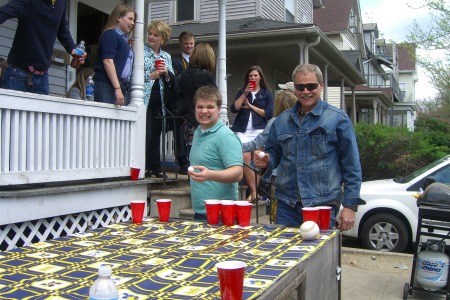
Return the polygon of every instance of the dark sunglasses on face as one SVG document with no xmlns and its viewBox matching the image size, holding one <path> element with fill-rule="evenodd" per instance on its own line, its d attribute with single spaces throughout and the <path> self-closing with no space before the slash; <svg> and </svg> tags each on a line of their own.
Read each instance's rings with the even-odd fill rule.
<svg viewBox="0 0 450 300">
<path fill-rule="evenodd" d="M 305 87 L 308 91 L 312 91 L 318 88 L 319 87 L 319 83 L 308 83 L 306 84 L 294 84 L 296 90 L 300 91 L 304 91 Z"/>
</svg>

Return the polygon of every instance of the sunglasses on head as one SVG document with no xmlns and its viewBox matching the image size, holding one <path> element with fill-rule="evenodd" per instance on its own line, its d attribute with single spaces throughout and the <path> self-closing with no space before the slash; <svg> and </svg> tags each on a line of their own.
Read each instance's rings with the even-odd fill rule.
<svg viewBox="0 0 450 300">
<path fill-rule="evenodd" d="M 304 91 L 305 87 L 308 91 L 312 91 L 318 88 L 319 87 L 319 83 L 308 83 L 306 84 L 294 84 L 296 90 L 300 91 Z"/>
</svg>

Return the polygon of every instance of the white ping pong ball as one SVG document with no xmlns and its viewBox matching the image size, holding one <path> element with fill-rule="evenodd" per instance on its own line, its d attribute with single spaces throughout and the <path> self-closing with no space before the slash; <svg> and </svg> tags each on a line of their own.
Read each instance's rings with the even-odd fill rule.
<svg viewBox="0 0 450 300">
<path fill-rule="evenodd" d="M 194 172 L 194 167 L 190 166 L 188 168 L 189 173 L 190 172 Z"/>
<path fill-rule="evenodd" d="M 265 154 L 262 150 L 261 153 L 260 151 L 258 155 L 259 157 L 260 158 L 264 158 L 265 156 Z"/>
</svg>

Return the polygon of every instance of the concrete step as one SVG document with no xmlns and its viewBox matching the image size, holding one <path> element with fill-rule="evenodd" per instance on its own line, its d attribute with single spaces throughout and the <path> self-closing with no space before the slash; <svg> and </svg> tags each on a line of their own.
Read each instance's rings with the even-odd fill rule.
<svg viewBox="0 0 450 300">
<path fill-rule="evenodd" d="M 180 211 L 191 208 L 192 206 L 191 204 L 190 187 L 173 187 L 169 189 L 155 190 L 150 190 L 148 191 L 151 202 L 149 215 L 152 217 L 158 216 L 158 212 L 155 199 L 172 199 L 170 217 L 175 218 L 179 218 Z"/>
</svg>

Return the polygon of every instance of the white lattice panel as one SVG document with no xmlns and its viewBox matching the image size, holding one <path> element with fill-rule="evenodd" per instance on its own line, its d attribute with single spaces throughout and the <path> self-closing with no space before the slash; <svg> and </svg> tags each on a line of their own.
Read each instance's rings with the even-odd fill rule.
<svg viewBox="0 0 450 300">
<path fill-rule="evenodd" d="M 56 217 L 0 226 L 0 250 L 5 251 L 39 242 L 45 241 L 75 233 L 83 232 L 90 229 L 94 229 L 116 223 L 127 221 L 131 219 L 131 213 L 128 205 L 124 206 L 111 208 Z"/>
</svg>

